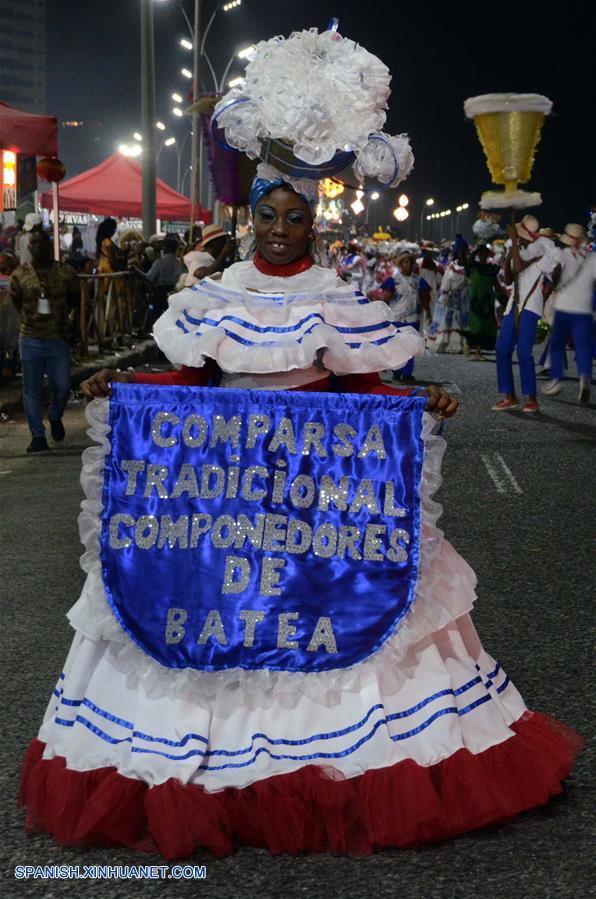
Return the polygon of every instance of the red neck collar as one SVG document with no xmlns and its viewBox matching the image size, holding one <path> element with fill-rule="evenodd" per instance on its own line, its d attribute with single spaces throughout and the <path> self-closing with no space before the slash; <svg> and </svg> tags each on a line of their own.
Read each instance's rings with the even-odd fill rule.
<svg viewBox="0 0 596 899">
<path fill-rule="evenodd" d="M 284 265 L 274 264 L 266 260 L 257 249 L 253 262 L 257 270 L 265 275 L 279 277 L 290 277 L 310 269 L 313 265 L 313 259 L 308 254 L 290 263 Z"/>
</svg>

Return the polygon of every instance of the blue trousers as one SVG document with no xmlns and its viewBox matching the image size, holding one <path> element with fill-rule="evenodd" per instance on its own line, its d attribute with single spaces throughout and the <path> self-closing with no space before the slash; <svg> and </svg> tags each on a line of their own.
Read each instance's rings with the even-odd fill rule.
<svg viewBox="0 0 596 899">
<path fill-rule="evenodd" d="M 515 395 L 512 359 L 513 351 L 517 343 L 517 353 L 519 365 L 522 394 L 528 396 L 536 395 L 537 388 L 536 383 L 535 365 L 532 351 L 535 340 L 539 315 L 527 310 L 523 310 L 519 318 L 518 332 L 515 331 L 514 313 L 513 310 L 504 317 L 496 344 L 496 357 L 498 388 L 500 393 Z"/>
<path fill-rule="evenodd" d="M 415 357 L 411 357 L 408 361 L 402 368 L 393 371 L 393 377 L 401 376 L 412 377 L 414 369 Z M 420 324 L 418 320 L 417 322 L 396 322 L 394 323 L 397 328 L 406 327 L 412 327 L 419 331 L 420 329 Z"/>
<path fill-rule="evenodd" d="M 564 373 L 565 357 L 565 349 L 570 336 L 572 337 L 575 350 L 577 369 L 580 376 L 591 378 L 592 368 L 592 315 L 571 313 L 555 310 L 555 314 L 552 329 L 550 349 L 551 357 L 551 374 L 554 379 L 561 379 Z"/>
<path fill-rule="evenodd" d="M 62 339 L 39 339 L 21 336 L 19 343 L 23 375 L 23 402 L 29 425 L 33 437 L 45 437 L 45 431 L 43 423 L 43 396 L 44 374 L 47 374 L 52 398 L 48 416 L 51 421 L 60 420 L 69 397 L 71 382 L 71 351 L 68 342 Z"/>
</svg>

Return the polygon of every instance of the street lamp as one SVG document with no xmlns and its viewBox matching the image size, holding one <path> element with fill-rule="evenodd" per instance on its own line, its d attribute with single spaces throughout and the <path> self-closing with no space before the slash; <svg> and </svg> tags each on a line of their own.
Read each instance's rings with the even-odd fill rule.
<svg viewBox="0 0 596 899">
<path fill-rule="evenodd" d="M 459 223 L 459 213 L 466 211 L 469 207 L 469 203 L 463 203 L 456 207 L 455 229 L 457 234 Z"/>
<path fill-rule="evenodd" d="M 191 50 L 193 49 L 193 43 L 187 39 L 186 38 L 182 38 L 179 42 L 180 44 L 184 49 Z"/>
<path fill-rule="evenodd" d="M 121 143 L 118 147 L 118 152 L 122 155 L 126 157 L 130 157 L 134 158 L 142 154 L 142 147 L 138 144 L 134 144 L 130 145 L 125 143 Z"/>
<path fill-rule="evenodd" d="M 255 45 L 250 45 L 237 53 L 238 58 L 242 60 L 246 59 L 250 60 L 254 53 L 256 49 Z"/>
<path fill-rule="evenodd" d="M 156 161 L 158 161 L 162 151 L 164 147 L 170 147 L 176 144 L 176 139 L 173 135 L 162 142 L 157 152 L 156 157 Z"/>
<path fill-rule="evenodd" d="M 419 230 L 418 237 L 421 241 L 422 237 L 423 219 L 425 207 L 429 208 L 433 206 L 435 202 L 434 198 L 430 197 L 432 198 L 427 198 L 421 206 L 419 224 Z M 429 220 L 429 216 L 427 216 L 427 221 Z"/>
<path fill-rule="evenodd" d="M 171 98 L 177 103 L 181 103 L 183 102 L 183 98 L 179 93 L 175 92 L 171 93 Z"/>
<path fill-rule="evenodd" d="M 242 0 L 228 0 L 221 8 L 217 2 L 206 27 L 202 28 L 202 17 L 204 0 L 194 0 L 194 26 L 191 21 L 181 0 L 173 0 L 184 18 L 188 29 L 190 39 L 181 45 L 186 49 L 190 49 L 189 43 L 193 51 L 193 72 L 186 68 L 182 69 L 182 76 L 193 80 L 192 99 L 192 116 L 191 135 L 192 139 L 191 160 L 191 227 L 194 223 L 195 202 L 198 188 L 199 201 L 202 197 L 203 137 L 199 122 L 199 114 L 197 106 L 201 90 L 201 65 L 203 58 L 209 68 L 215 84 L 216 82 L 215 74 L 210 60 L 205 51 L 205 44 L 208 34 L 219 9 L 228 12 L 241 5 Z M 224 74 L 223 84 L 228 73 L 229 67 Z M 175 102 L 182 102 L 175 97 Z"/>
<path fill-rule="evenodd" d="M 137 142 L 141 142 L 142 140 L 142 134 L 139 133 L 139 132 L 135 132 L 133 133 L 133 137 Z"/>
<path fill-rule="evenodd" d="M 178 107 L 174 107 L 172 110 L 173 115 L 177 117 L 183 117 L 184 114 L 182 109 Z"/>
<path fill-rule="evenodd" d="M 393 214 L 399 222 L 404 222 L 409 217 L 409 213 L 407 209 L 403 205 L 399 205 L 395 210 L 394 208 Z"/>
<path fill-rule="evenodd" d="M 370 205 L 371 201 L 375 201 L 379 199 L 381 193 L 374 191 L 368 195 L 368 201 L 366 204 L 366 211 L 365 224 L 368 225 L 369 223 L 369 217 Z"/>
</svg>

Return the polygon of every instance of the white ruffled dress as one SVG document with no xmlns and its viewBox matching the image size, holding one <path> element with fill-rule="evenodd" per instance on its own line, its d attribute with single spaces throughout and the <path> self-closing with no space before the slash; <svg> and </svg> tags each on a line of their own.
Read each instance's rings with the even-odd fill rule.
<svg viewBox="0 0 596 899">
<path fill-rule="evenodd" d="M 423 341 L 413 328 L 395 328 L 384 302 L 368 302 L 358 291 L 344 282 L 331 270 L 315 266 L 290 278 L 269 276 L 260 272 L 250 260 L 235 264 L 225 271 L 220 282 L 206 277 L 201 283 L 171 296 L 168 310 L 155 324 L 154 335 L 158 345 L 173 364 L 201 368 L 208 359 L 215 360 L 225 375 L 271 375 L 262 385 L 296 386 L 323 377 L 326 371 L 341 375 L 379 371 L 390 367 L 398 359 L 400 365 L 423 351 Z M 225 386 L 242 386 L 226 376 Z"/>
<path fill-rule="evenodd" d="M 432 434 L 433 420 L 425 416 L 423 474 L 421 488 L 421 560 L 414 604 L 406 618 L 378 652 L 360 665 L 319 674 L 235 670 L 216 673 L 165 668 L 142 652 L 120 627 L 106 600 L 99 558 L 102 471 L 109 444 L 108 403 L 95 401 L 86 410 L 96 445 L 84 452 L 82 483 L 86 496 L 79 522 L 87 577 L 81 597 L 68 614 L 76 637 L 58 680 L 37 740 L 32 743 L 24 765 L 22 798 L 27 807 L 27 827 L 51 832 L 59 843 L 76 844 L 109 843 L 160 851 L 167 859 L 187 856 L 199 845 L 223 855 L 239 844 L 265 847 L 274 852 L 331 851 L 362 853 L 389 846 L 410 846 L 496 821 L 548 800 L 568 771 L 576 742 L 538 713 L 531 715 L 501 665 L 483 650 L 469 615 L 475 599 L 476 576 L 436 527 L 441 508 L 431 497 L 439 486 L 444 440 Z M 291 278 L 269 278 L 244 261 L 230 268 L 219 283 L 209 279 L 170 298 L 169 309 L 155 325 L 155 339 L 174 364 L 197 367 L 214 358 L 234 386 L 295 386 L 321 376 L 321 367 L 339 374 L 400 368 L 424 343 L 414 329 L 397 330 L 388 319 L 386 304 L 365 302 L 331 272 L 315 267 Z"/>
</svg>

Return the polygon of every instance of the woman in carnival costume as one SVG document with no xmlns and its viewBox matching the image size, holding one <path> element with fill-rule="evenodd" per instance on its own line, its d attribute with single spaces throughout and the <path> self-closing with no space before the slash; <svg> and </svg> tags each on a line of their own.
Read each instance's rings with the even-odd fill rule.
<svg viewBox="0 0 596 899">
<path fill-rule="evenodd" d="M 408 251 L 403 251 L 397 258 L 397 270 L 392 277 L 385 280 L 381 285 L 384 295 L 385 302 L 389 304 L 391 317 L 398 328 L 412 327 L 420 332 L 420 324 L 421 314 L 424 314 L 425 320 L 429 318 L 428 294 L 422 291 L 420 276 L 414 271 L 415 261 L 414 254 Z M 402 368 L 393 372 L 393 377 L 398 380 L 404 380 L 413 379 L 414 365 L 414 356 Z"/>
<path fill-rule="evenodd" d="M 481 243 L 474 250 L 468 272 L 469 281 L 470 313 L 468 328 L 466 336 L 470 349 L 474 349 L 474 355 L 469 358 L 474 361 L 484 361 L 486 357 L 482 356 L 482 350 L 494 350 L 497 336 L 497 326 L 495 314 L 495 299 L 498 292 L 498 279 L 499 267 L 491 261 L 491 251 L 487 245 Z"/>
<path fill-rule="evenodd" d="M 312 674 L 270 670 L 192 671 L 167 669 L 144 655 L 121 630 L 105 600 L 98 560 L 99 547 L 83 512 L 81 523 L 88 580 L 81 598 L 68 615 L 77 634 L 40 731 L 25 759 L 21 791 L 29 829 L 49 831 L 60 844 L 113 844 L 160 852 L 167 858 L 185 857 L 200 846 L 222 856 L 242 844 L 277 852 L 367 853 L 390 846 L 413 846 L 495 822 L 542 803 L 560 790 L 580 741 L 577 736 L 541 713 L 530 713 L 502 668 L 484 651 L 469 616 L 475 597 L 475 575 L 435 527 L 441 508 L 430 499 L 439 482 L 443 440 L 432 435 L 433 419 L 426 415 L 423 476 L 420 493 L 422 520 L 421 564 L 413 606 L 403 623 L 371 657 L 351 668 Z M 105 371 L 86 382 L 87 396 L 105 397 L 113 380 L 203 386 L 221 377 L 222 386 L 261 389 L 409 394 L 380 384 L 377 371 L 398 368 L 423 349 L 423 340 L 413 328 L 396 329 L 383 302 L 368 302 L 313 260 L 312 220 L 313 184 L 261 168 L 251 194 L 257 249 L 255 256 L 170 298 L 170 307 L 154 326 L 157 343 L 178 369 L 162 375 L 132 375 Z M 327 53 L 331 70 L 344 49 L 360 72 L 384 95 L 384 67 L 362 48 L 331 33 L 305 32 L 258 46 L 254 62 L 273 66 L 278 49 L 286 73 L 289 56 L 305 65 Z M 446 393 L 430 387 L 427 409 L 448 418 L 458 406 Z M 104 448 L 88 449 L 82 481 L 90 500 L 100 498 L 91 460 Z M 107 437 L 103 404 L 90 404 L 87 411 L 96 436 Z M 371 129 L 367 122 L 360 147 L 365 149 Z M 229 127 L 225 138 L 241 143 Z"/>
<path fill-rule="evenodd" d="M 467 272 L 467 243 L 458 237 L 453 246 L 453 259 L 447 266 L 440 288 L 427 338 L 427 345 L 433 352 L 459 354 L 464 352 L 466 345 L 464 334 L 468 327 L 469 307 L 469 284 Z"/>
</svg>

